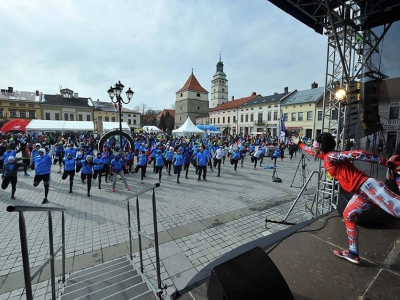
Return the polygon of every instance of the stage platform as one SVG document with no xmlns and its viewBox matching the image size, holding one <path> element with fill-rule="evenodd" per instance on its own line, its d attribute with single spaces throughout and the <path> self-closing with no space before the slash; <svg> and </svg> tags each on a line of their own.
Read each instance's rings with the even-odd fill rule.
<svg viewBox="0 0 400 300">
<path fill-rule="evenodd" d="M 289 235 L 276 245 L 277 235 L 265 236 L 262 241 L 254 241 L 247 249 L 262 244 L 266 245 L 268 237 L 276 247 L 263 248 L 274 262 L 285 279 L 295 299 L 301 300 L 322 299 L 380 299 L 400 299 L 400 220 L 394 220 L 388 223 L 364 223 L 359 225 L 359 233 L 360 265 L 356 265 L 335 256 L 332 251 L 336 249 L 347 249 L 347 238 L 343 218 L 335 211 L 317 220 L 312 220 L 308 225 L 298 230 L 294 227 L 295 233 L 291 234 L 289 227 L 283 235 Z M 192 288 L 177 299 L 190 300 L 200 300 L 207 299 L 206 283 L 203 281 L 199 286 Z M 219 259 L 219 263 L 236 256 L 245 251 L 246 247 L 239 247 Z M 267 296 L 258 299 L 276 299 Z"/>
</svg>

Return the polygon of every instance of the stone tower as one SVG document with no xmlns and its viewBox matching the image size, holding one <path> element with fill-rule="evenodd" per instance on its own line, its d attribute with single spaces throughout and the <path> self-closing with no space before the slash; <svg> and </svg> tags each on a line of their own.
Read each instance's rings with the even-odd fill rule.
<svg viewBox="0 0 400 300">
<path fill-rule="evenodd" d="M 187 119 L 189 116 L 193 123 L 196 124 L 195 120 L 197 116 L 208 114 L 209 106 L 208 91 L 203 88 L 198 81 L 193 73 L 193 68 L 191 74 L 182 88 L 176 92 L 175 111 L 175 129 L 180 127 Z"/>
<path fill-rule="evenodd" d="M 213 108 L 227 101 L 228 101 L 228 80 L 226 79 L 226 75 L 223 70 L 223 66 L 224 66 L 223 62 L 221 60 L 221 53 L 220 55 L 219 62 L 217 63 L 216 68 L 216 72 L 213 76 L 213 78 L 211 82 L 211 95 L 209 103 L 210 104 L 210 108 Z"/>
</svg>

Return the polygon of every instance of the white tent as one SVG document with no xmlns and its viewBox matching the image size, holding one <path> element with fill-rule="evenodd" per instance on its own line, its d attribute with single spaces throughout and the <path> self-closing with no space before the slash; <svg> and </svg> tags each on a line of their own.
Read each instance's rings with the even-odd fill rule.
<svg viewBox="0 0 400 300">
<path fill-rule="evenodd" d="M 104 121 L 102 122 L 103 126 L 103 134 L 108 132 L 111 131 L 115 130 L 119 130 L 119 122 L 104 122 Z M 127 131 L 129 134 L 131 131 L 131 130 L 129 126 L 126 122 L 122 122 L 122 129 L 123 131 Z"/>
<path fill-rule="evenodd" d="M 80 131 L 78 132 L 87 131 L 94 131 L 94 125 L 92 121 L 73 121 L 51 120 L 32 120 L 26 128 L 26 131 L 31 131 L 29 132 L 36 131 L 48 132 L 61 131 Z"/>
<path fill-rule="evenodd" d="M 200 134 L 203 136 L 205 135 L 205 131 L 202 130 L 195 126 L 189 117 L 188 117 L 184 124 L 180 127 L 179 128 L 172 131 L 173 134 L 180 135 L 188 135 L 193 133 L 194 134 Z"/>
<path fill-rule="evenodd" d="M 161 132 L 162 130 L 161 131 L 158 127 L 154 126 L 143 126 L 142 130 L 146 132 L 146 133 L 157 132 Z"/>
</svg>

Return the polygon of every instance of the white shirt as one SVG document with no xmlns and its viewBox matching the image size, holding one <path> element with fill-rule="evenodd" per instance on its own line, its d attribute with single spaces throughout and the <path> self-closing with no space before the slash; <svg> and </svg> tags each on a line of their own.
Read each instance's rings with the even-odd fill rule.
<svg viewBox="0 0 400 300">
<path fill-rule="evenodd" d="M 225 155 L 225 151 L 221 148 L 220 148 L 216 150 L 215 154 L 215 158 L 221 160 Z"/>
</svg>

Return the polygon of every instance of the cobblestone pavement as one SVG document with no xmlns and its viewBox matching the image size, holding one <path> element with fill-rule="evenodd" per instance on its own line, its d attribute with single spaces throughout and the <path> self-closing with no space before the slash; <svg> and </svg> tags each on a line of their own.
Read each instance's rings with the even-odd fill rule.
<svg viewBox="0 0 400 300">
<path fill-rule="evenodd" d="M 189 180 L 181 176 L 180 185 L 176 181 L 176 175 L 169 176 L 164 170 L 161 186 L 155 189 L 157 204 L 158 230 L 160 234 L 160 249 L 162 282 L 168 286 L 168 293 L 172 293 L 176 288 L 181 289 L 203 267 L 221 255 L 245 243 L 286 228 L 284 225 L 272 224 L 266 230 L 264 220 L 267 215 L 269 219 L 282 220 L 300 190 L 303 182 L 302 170 L 307 177 L 313 171 L 318 169 L 319 161 L 305 160 L 306 168 L 302 168 L 301 154 L 291 160 L 287 158 L 282 161 L 277 160 L 277 174 L 283 183 L 272 182 L 272 170 L 263 168 L 273 163 L 269 157 L 264 158 L 263 166 L 254 170 L 249 158 L 245 158 L 244 167 L 239 166 L 236 174 L 228 160 L 221 170 L 221 177 L 217 177 L 217 170 L 207 172 L 207 181 L 198 181 L 193 166 L 189 171 Z M 48 207 L 59 207 L 66 208 L 66 241 L 67 271 L 72 272 L 128 254 L 128 232 L 127 199 L 135 193 L 151 186 L 158 182 L 158 176 L 152 172 L 154 166 L 150 165 L 147 170 L 147 177 L 144 183 L 140 184 L 140 174 L 127 175 L 131 191 L 125 191 L 122 181 L 118 181 L 115 193 L 111 192 L 111 183 L 105 183 L 103 178 L 102 189 L 98 189 L 97 179 L 92 182 L 91 198 L 87 197 L 86 185 L 81 183 L 80 174 L 75 176 L 73 194 L 68 194 L 69 184 L 61 179 L 57 166 L 53 165 Z M 27 178 L 20 171 L 17 185 L 16 200 L 10 200 L 10 187 L 5 191 L 0 191 L 0 299 L 25 299 L 19 231 L 18 226 L 18 214 L 6 212 L 7 205 L 17 205 L 42 206 L 41 202 L 44 196 L 44 189 L 42 184 L 36 188 L 32 186 L 34 172 Z M 47 213 L 38 212 L 26 212 L 25 216 L 28 240 L 30 265 L 34 269 L 42 264 L 49 256 Z M 142 229 L 146 234 L 153 234 L 153 218 L 151 208 L 151 200 L 152 192 L 139 195 Z M 311 218 L 311 214 L 304 209 L 304 201 L 311 201 L 317 181 L 314 175 L 307 190 L 309 196 L 302 197 L 287 220 L 294 222 Z M 32 282 L 36 299 L 50 299 L 49 272 L 46 268 L 39 277 Z M 145 270 L 151 281 L 155 283 L 155 254 L 151 242 L 147 240 L 144 244 Z M 53 213 L 55 249 L 61 244 L 61 213 Z M 56 264 L 59 268 L 61 255 L 57 254 Z M 132 210 L 132 221 L 135 221 L 136 211 Z"/>
</svg>

